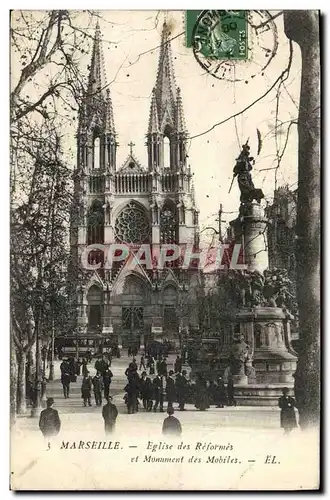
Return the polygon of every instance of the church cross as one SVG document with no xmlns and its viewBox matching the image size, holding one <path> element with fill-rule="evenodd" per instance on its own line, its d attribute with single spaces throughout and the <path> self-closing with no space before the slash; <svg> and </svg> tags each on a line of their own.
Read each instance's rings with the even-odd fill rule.
<svg viewBox="0 0 330 500">
<path fill-rule="evenodd" d="M 130 154 L 132 157 L 133 151 L 133 147 L 136 145 L 131 141 L 128 145 L 130 148 Z"/>
</svg>

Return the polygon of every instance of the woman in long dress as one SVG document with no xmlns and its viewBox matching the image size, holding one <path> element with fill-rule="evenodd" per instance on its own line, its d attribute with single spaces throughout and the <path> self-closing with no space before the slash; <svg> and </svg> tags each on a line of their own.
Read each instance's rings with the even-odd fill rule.
<svg viewBox="0 0 330 500">
<path fill-rule="evenodd" d="M 202 376 L 199 376 L 196 382 L 195 389 L 195 406 L 198 410 L 203 411 L 204 411 L 210 407 L 209 402 L 207 386 L 207 384 L 205 380 Z"/>
</svg>

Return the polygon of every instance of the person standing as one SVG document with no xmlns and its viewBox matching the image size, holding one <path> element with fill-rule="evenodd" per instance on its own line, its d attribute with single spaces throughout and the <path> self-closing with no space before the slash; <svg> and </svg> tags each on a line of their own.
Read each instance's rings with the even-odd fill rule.
<svg viewBox="0 0 330 500">
<path fill-rule="evenodd" d="M 145 357 L 144 354 L 142 354 L 140 359 L 140 363 L 139 370 L 143 369 L 141 368 L 143 367 L 144 372 L 146 369 L 145 361 Z"/>
<path fill-rule="evenodd" d="M 289 396 L 289 390 L 286 386 L 282 391 L 283 395 L 279 398 L 278 405 L 281 410 L 280 415 L 280 425 L 284 430 L 284 434 L 289 434 L 292 430 L 292 429 L 297 427 L 297 423 L 296 416 L 294 408 L 296 405 L 294 398 Z"/>
<path fill-rule="evenodd" d="M 101 406 L 102 404 L 102 399 L 103 381 L 100 372 L 97 372 L 95 376 L 93 377 L 92 381 L 94 393 L 95 400 L 96 406 Z"/>
<path fill-rule="evenodd" d="M 160 359 L 160 361 L 156 364 L 158 365 L 157 368 L 158 374 L 161 376 L 167 377 L 167 365 L 165 357 L 164 357 Z"/>
<path fill-rule="evenodd" d="M 173 370 L 169 370 L 169 375 L 166 380 L 166 396 L 168 403 L 168 407 L 173 407 L 173 404 L 176 399 L 176 390 Z"/>
<path fill-rule="evenodd" d="M 142 399 L 143 405 L 143 407 L 146 411 L 147 407 L 147 399 L 145 391 L 145 387 L 147 375 L 145 371 L 143 373 L 142 371 L 140 382 L 140 395 Z"/>
<path fill-rule="evenodd" d="M 106 405 L 103 406 L 102 412 L 102 416 L 104 420 L 105 429 L 105 433 L 108 434 L 112 433 L 114 431 L 115 427 L 116 420 L 118 415 L 118 411 L 116 406 L 112 403 L 112 397 L 108 396 Z"/>
<path fill-rule="evenodd" d="M 149 375 L 154 375 L 155 373 L 155 360 L 153 356 L 150 356 L 149 373 Z"/>
<path fill-rule="evenodd" d="M 68 366 L 70 377 L 71 382 L 75 382 L 76 380 L 76 366 L 74 358 L 70 357 L 68 361 Z"/>
<path fill-rule="evenodd" d="M 196 397 L 195 406 L 199 411 L 204 411 L 209 408 L 208 396 L 207 391 L 207 385 L 205 380 L 203 376 L 199 374 L 197 381 L 196 380 L 195 393 L 195 399 Z"/>
<path fill-rule="evenodd" d="M 80 376 L 82 363 L 79 357 L 76 361 L 76 365 L 75 363 L 76 369 L 76 375 L 79 376 Z"/>
<path fill-rule="evenodd" d="M 223 377 L 219 377 L 216 390 L 216 394 L 215 403 L 217 406 L 217 408 L 223 408 L 226 403 L 227 398 L 226 397 L 226 390 L 224 382 L 222 378 Z"/>
<path fill-rule="evenodd" d="M 63 359 L 60 365 L 60 368 L 61 374 L 65 372 L 69 372 L 69 368 L 68 361 L 65 359 Z"/>
<path fill-rule="evenodd" d="M 83 357 L 82 364 L 82 374 L 84 378 L 88 372 L 88 366 L 87 368 L 88 363 L 86 359 L 84 358 Z"/>
<path fill-rule="evenodd" d="M 83 378 L 81 388 L 82 399 L 83 399 L 84 404 L 85 408 L 87 405 L 92 406 L 91 401 L 91 397 L 92 381 L 90 375 L 89 377 L 89 372 L 88 370 Z"/>
<path fill-rule="evenodd" d="M 92 359 L 92 353 L 89 347 L 88 350 L 86 352 L 86 359 L 87 363 L 91 363 Z"/>
<path fill-rule="evenodd" d="M 69 398 L 71 376 L 68 370 L 61 370 L 61 381 L 63 389 L 64 399 Z"/>
<path fill-rule="evenodd" d="M 174 372 L 177 373 L 181 373 L 182 369 L 182 358 L 179 356 L 177 356 L 174 366 Z"/>
<path fill-rule="evenodd" d="M 188 387 L 188 381 L 186 378 L 186 371 L 184 370 L 181 372 L 183 373 L 179 373 L 176 378 L 176 389 L 178 397 L 179 409 L 180 411 L 184 411 L 185 409 L 184 407 L 187 399 Z"/>
<path fill-rule="evenodd" d="M 132 370 L 137 371 L 138 366 L 137 368 L 136 358 L 134 356 L 131 364 Z"/>
<path fill-rule="evenodd" d="M 59 416 L 58 411 L 53 408 L 54 402 L 54 398 L 48 398 L 46 402 L 47 408 L 41 411 L 39 422 L 39 427 L 44 437 L 49 439 L 54 436 L 55 436 L 59 433 L 61 426 L 61 422 Z"/>
<path fill-rule="evenodd" d="M 182 432 L 182 429 L 180 421 L 175 417 L 173 416 L 174 412 L 174 411 L 173 407 L 169 407 L 167 410 L 168 416 L 164 420 L 162 428 L 162 434 L 166 436 L 180 436 Z"/>
<path fill-rule="evenodd" d="M 154 394 L 155 402 L 153 410 L 155 413 L 157 410 L 159 404 L 160 406 L 160 412 L 163 412 L 163 384 L 162 379 L 158 373 L 155 378 L 153 380 Z"/>
<path fill-rule="evenodd" d="M 231 406 L 235 406 L 234 390 L 234 386 L 232 374 L 228 376 L 227 391 L 227 395 L 228 405 Z"/>
<path fill-rule="evenodd" d="M 146 411 L 149 412 L 152 410 L 153 402 L 153 385 L 151 380 L 148 376 L 145 381 L 144 392 L 144 396 L 146 400 Z"/>
<path fill-rule="evenodd" d="M 217 393 L 218 387 L 215 381 L 213 380 L 209 380 L 208 390 L 209 400 L 209 404 L 212 405 L 217 405 Z"/>
<path fill-rule="evenodd" d="M 135 384 L 133 380 L 131 378 L 130 380 L 124 389 L 126 393 L 125 401 L 126 401 L 127 406 L 128 414 L 131 414 L 136 413 L 137 409 L 138 402 L 137 400 L 138 392 Z"/>
<path fill-rule="evenodd" d="M 107 401 L 110 393 L 110 387 L 113 375 L 113 374 L 110 369 L 106 369 L 103 375 L 104 394 L 105 401 L 106 399 Z"/>
</svg>

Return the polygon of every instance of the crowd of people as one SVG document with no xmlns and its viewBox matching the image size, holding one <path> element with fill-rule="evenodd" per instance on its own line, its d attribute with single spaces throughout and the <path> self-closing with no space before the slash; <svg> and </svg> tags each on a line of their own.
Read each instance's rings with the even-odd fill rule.
<svg viewBox="0 0 330 500">
<path fill-rule="evenodd" d="M 112 359 L 110 355 L 104 355 L 96 359 L 94 366 L 96 373 L 93 377 L 90 376 L 90 372 L 88 368 L 89 361 L 85 357 L 82 361 L 71 358 L 62 360 L 60 367 L 61 373 L 61 381 L 63 389 L 64 398 L 66 399 L 70 397 L 70 384 L 77 381 L 77 377 L 82 373 L 81 394 L 84 406 L 92 406 L 92 391 L 94 394 L 95 402 L 96 406 L 101 406 L 103 397 L 107 402 L 110 395 L 110 386 L 113 378 L 113 374 L 110 368 Z"/>
<path fill-rule="evenodd" d="M 178 403 L 178 409 L 184 412 L 186 403 L 193 403 L 198 410 L 205 411 L 212 405 L 222 409 L 225 405 L 235 405 L 233 380 L 229 378 L 227 387 L 221 377 L 216 380 L 206 381 L 202 374 L 196 376 L 196 381 L 189 379 L 187 375 L 187 371 L 183 369 L 183 360 L 181 356 L 177 356 L 174 365 L 174 369 L 169 370 L 167 360 L 165 356 L 159 355 L 156 360 L 151 354 L 142 354 L 139 364 L 132 352 L 133 359 L 129 364 L 125 372 L 127 379 L 127 383 L 124 388 L 125 394 L 124 399 L 128 413 L 136 413 L 139 409 L 142 401 L 144 411 L 164 411 L 164 402 L 167 402 L 167 408 L 173 407 L 173 403 Z"/>
</svg>

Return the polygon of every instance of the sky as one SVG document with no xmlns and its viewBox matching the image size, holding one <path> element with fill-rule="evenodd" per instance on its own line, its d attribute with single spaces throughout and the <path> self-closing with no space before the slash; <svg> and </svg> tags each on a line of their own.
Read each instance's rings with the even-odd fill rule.
<svg viewBox="0 0 330 500">
<path fill-rule="evenodd" d="M 289 43 L 284 33 L 282 15 L 276 19 L 278 34 L 278 49 L 276 55 L 263 76 L 259 75 L 245 83 L 220 80 L 206 73 L 197 62 L 191 48 L 185 47 L 185 16 L 183 11 L 157 12 L 121 12 L 100 11 L 100 25 L 102 33 L 107 79 L 114 82 L 110 85 L 119 144 L 117 166 L 121 166 L 129 152 L 128 143 L 132 140 L 135 144 L 135 154 L 142 165 L 146 167 L 147 157 L 145 143 L 145 134 L 147 130 L 151 92 L 155 83 L 159 51 L 160 35 L 164 18 L 171 26 L 171 38 L 181 35 L 171 41 L 176 83 L 181 89 L 187 128 L 191 138 L 210 128 L 216 123 L 243 109 L 266 91 L 286 67 L 288 61 Z M 256 162 L 253 178 L 256 185 L 264 190 L 267 200 L 271 200 L 274 189 L 274 170 L 261 170 L 274 167 L 276 149 L 274 135 L 271 131 L 275 127 L 276 104 L 276 92 L 272 91 L 266 98 L 236 119 L 237 134 L 233 119 L 206 134 L 188 141 L 188 160 L 193 171 L 197 203 L 199 207 L 201 228 L 209 225 L 216 226 L 215 220 L 221 202 L 224 210 L 223 218 L 227 222 L 235 217 L 239 204 L 239 190 L 235 182 L 229 194 L 233 168 L 242 143 L 249 139 L 252 156 L 257 154 L 257 127 L 263 139 L 262 150 Z M 280 99 L 278 119 L 284 121 L 297 118 L 298 111 L 300 82 L 300 52 L 295 45 L 291 75 L 285 83 Z M 297 134 L 294 125 L 291 129 L 287 148 L 278 171 L 278 185 L 289 184 L 296 188 L 297 174 Z M 237 78 L 250 74 L 253 63 L 236 63 Z M 286 125 L 278 139 L 279 147 L 283 147 L 286 131 Z M 259 43 L 271 44 L 271 37 L 266 37 Z"/>
<path fill-rule="evenodd" d="M 239 153 L 241 144 L 249 138 L 252 156 L 257 154 L 257 128 L 261 131 L 262 147 L 254 168 L 253 179 L 256 187 L 263 189 L 267 202 L 271 201 L 275 187 L 276 143 L 274 135 L 275 120 L 277 107 L 278 125 L 281 120 L 285 124 L 278 129 L 277 146 L 280 152 L 285 142 L 288 120 L 296 120 L 298 113 L 301 64 L 299 48 L 294 44 L 293 59 L 290 74 L 276 100 L 276 88 L 247 111 L 206 133 L 215 124 L 228 118 L 244 109 L 265 93 L 287 66 L 289 53 L 289 44 L 283 30 L 283 16 L 276 17 L 277 39 L 278 45 L 276 54 L 262 75 L 260 70 L 264 53 L 258 49 L 260 45 L 273 49 L 274 33 L 270 31 L 263 34 L 257 39 L 249 37 L 249 61 L 236 62 L 229 80 L 216 78 L 206 72 L 197 62 L 192 49 L 185 46 L 185 11 L 98 11 L 102 35 L 106 74 L 110 87 L 116 130 L 118 135 L 117 170 L 124 163 L 129 153 L 128 142 L 134 141 L 134 153 L 142 166 L 147 167 L 147 150 L 145 144 L 145 135 L 147 131 L 152 88 L 155 84 L 159 53 L 160 36 L 164 19 L 171 25 L 172 50 L 176 84 L 181 90 L 187 129 L 190 137 L 188 141 L 188 161 L 193 171 L 197 205 L 200 211 L 200 227 L 218 227 L 216 220 L 220 203 L 223 207 L 223 229 L 236 216 L 239 206 L 239 189 L 235 180 L 229 193 L 235 159 Z M 297 186 L 297 162 L 298 152 L 296 127 L 292 125 L 285 153 L 277 173 L 277 186 L 289 184 L 294 190 Z M 68 147 L 72 152 L 70 161 L 75 162 L 75 126 L 73 121 L 68 127 L 66 137 Z M 94 26 L 87 27 L 87 16 L 83 12 L 77 19 L 80 27 L 93 36 Z M 81 70 L 87 75 L 91 57 L 91 52 L 81 58 Z M 252 20 L 255 25 L 260 24 L 264 19 L 262 12 L 256 12 Z M 12 78 L 15 82 L 15 64 L 12 64 Z"/>
</svg>

